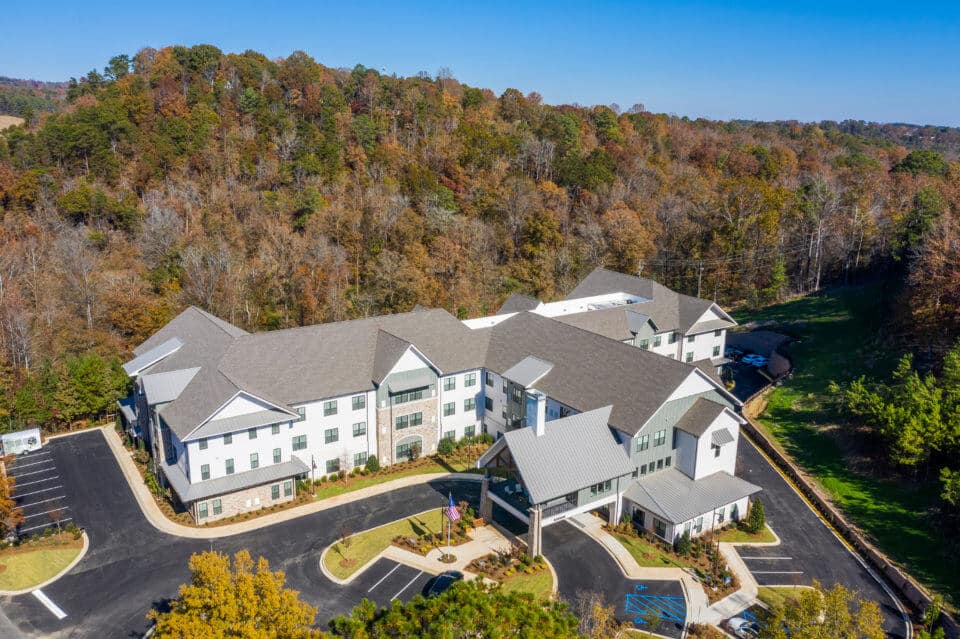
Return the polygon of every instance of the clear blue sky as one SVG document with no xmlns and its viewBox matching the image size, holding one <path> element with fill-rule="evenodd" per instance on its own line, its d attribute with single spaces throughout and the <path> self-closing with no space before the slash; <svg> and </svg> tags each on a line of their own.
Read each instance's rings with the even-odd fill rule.
<svg viewBox="0 0 960 639">
<path fill-rule="evenodd" d="M 434 4 L 422 1 L 355 4 L 348 1 L 290 3 L 273 9 L 268 2 L 207 3 L 202 0 L 115 3 L 50 0 L 12 3 L 3 9 L 4 26 L 0 44 L 0 75 L 57 81 L 103 66 L 113 54 L 134 53 L 143 46 L 209 43 L 228 51 L 258 50 L 275 58 L 301 48 L 327 66 L 351 67 L 356 63 L 402 75 L 448 67 L 460 81 L 499 92 L 508 87 L 539 92 L 548 103 L 619 104 L 625 109 L 640 101 L 650 110 L 694 117 L 809 120 L 855 118 L 864 120 L 960 125 L 960 2 L 886 2 L 671 2 L 510 2 Z"/>
</svg>

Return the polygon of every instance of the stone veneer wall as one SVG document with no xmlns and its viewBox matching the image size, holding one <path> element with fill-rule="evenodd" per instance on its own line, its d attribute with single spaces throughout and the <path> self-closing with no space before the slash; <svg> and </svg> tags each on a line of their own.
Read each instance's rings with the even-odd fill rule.
<svg viewBox="0 0 960 639">
<path fill-rule="evenodd" d="M 377 430 L 379 461 L 384 465 L 395 463 L 394 457 L 397 443 L 402 439 L 411 435 L 418 435 L 422 437 L 423 445 L 420 454 L 427 455 L 435 453 L 438 442 L 438 411 L 439 401 L 437 397 L 432 397 L 421 400 L 398 405 L 390 405 L 377 409 Z M 423 412 L 423 420 L 420 426 L 406 428 L 402 430 L 395 430 L 395 417 L 416 412 Z"/>
<path fill-rule="evenodd" d="M 191 508 L 191 514 L 198 523 L 208 523 L 245 512 L 255 511 L 276 504 L 280 504 L 291 501 L 296 497 L 296 482 L 295 478 L 290 478 L 226 494 L 212 497 L 194 502 Z M 208 508 L 208 516 L 202 520 L 197 519 L 200 503 L 206 501 Z M 294 484 L 291 496 L 284 496 L 283 487 L 283 481 L 290 481 Z M 213 515 L 213 500 L 218 498 L 222 501 L 222 512 L 218 515 Z M 280 497 L 274 501 L 271 497 L 271 485 L 280 484 Z M 261 503 L 255 502 L 258 497 Z M 246 506 L 249 499 L 250 505 Z"/>
</svg>

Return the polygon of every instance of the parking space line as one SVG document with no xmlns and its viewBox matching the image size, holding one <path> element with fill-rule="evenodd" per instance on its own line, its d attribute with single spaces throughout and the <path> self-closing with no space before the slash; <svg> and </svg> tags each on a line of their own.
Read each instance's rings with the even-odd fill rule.
<svg viewBox="0 0 960 639">
<path fill-rule="evenodd" d="M 68 615 L 58 606 L 40 589 L 35 589 L 31 594 L 37 599 L 59 620 L 63 619 Z"/>
<path fill-rule="evenodd" d="M 11 468 L 12 471 L 15 471 L 19 469 L 46 463 L 52 463 L 52 460 L 41 460 L 37 461 L 27 464 L 20 464 L 12 465 Z"/>
<path fill-rule="evenodd" d="M 43 512 L 31 515 L 24 516 L 24 519 L 28 519 L 50 514 L 51 510 L 48 510 Z M 69 510 L 68 505 L 63 507 L 55 510 Z"/>
<path fill-rule="evenodd" d="M 803 574 L 803 571 L 751 571 L 753 575 L 766 574 L 792 574 L 796 575 Z"/>
<path fill-rule="evenodd" d="M 14 494 L 14 498 L 20 498 L 36 494 L 47 492 L 58 489 L 63 488 L 63 485 L 59 485 L 46 489 L 42 489 L 27 493 Z"/>
<path fill-rule="evenodd" d="M 419 571 L 416 576 L 415 576 L 399 591 L 391 599 L 391 601 L 395 600 L 411 585 L 418 579 L 423 575 L 423 571 Z"/>
<path fill-rule="evenodd" d="M 389 571 L 378 581 L 374 585 L 369 588 L 367 592 L 370 593 L 392 574 L 395 571 L 402 565 L 398 563 Z"/>
<path fill-rule="evenodd" d="M 28 473 L 24 473 L 17 475 L 9 475 L 15 479 L 17 479 L 20 477 L 24 477 L 32 475 L 41 474 L 52 470 L 56 470 L 55 466 L 50 468 L 37 471 L 33 471 Z"/>
<path fill-rule="evenodd" d="M 741 559 L 746 560 L 789 560 L 793 557 L 780 556 L 741 556 Z"/>
<path fill-rule="evenodd" d="M 52 527 L 49 524 L 43 524 L 26 528 L 22 528 L 18 531 L 21 533 L 24 533 L 28 531 L 33 530 Z M 68 521 L 72 521 L 72 517 L 68 517 L 60 520 L 61 525 Z"/>
<path fill-rule="evenodd" d="M 38 480 L 34 480 L 30 482 L 21 483 L 17 482 L 17 487 L 21 488 L 25 486 L 41 483 L 54 480 L 59 479 L 59 475 L 55 475 L 52 477 Z"/>
<path fill-rule="evenodd" d="M 64 495 L 55 497 L 39 501 L 33 503 L 20 506 L 20 508 L 26 508 L 54 501 L 65 499 L 67 497 Z"/>
</svg>

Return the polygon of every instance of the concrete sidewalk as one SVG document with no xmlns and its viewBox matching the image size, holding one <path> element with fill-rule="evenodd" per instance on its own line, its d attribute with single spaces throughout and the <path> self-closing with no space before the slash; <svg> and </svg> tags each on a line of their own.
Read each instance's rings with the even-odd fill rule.
<svg viewBox="0 0 960 639">
<path fill-rule="evenodd" d="M 109 426 L 99 428 L 116 459 L 145 518 L 157 529 L 170 535 L 189 538 L 210 539 L 233 536 L 319 512 L 353 501 L 389 492 L 400 488 L 427 483 L 440 479 L 456 479 L 480 482 L 481 476 L 470 473 L 431 473 L 400 478 L 284 510 L 262 515 L 246 521 L 214 527 L 190 527 L 171 521 L 163 514 L 143 481 L 129 450 L 124 447 L 115 429 Z"/>
</svg>

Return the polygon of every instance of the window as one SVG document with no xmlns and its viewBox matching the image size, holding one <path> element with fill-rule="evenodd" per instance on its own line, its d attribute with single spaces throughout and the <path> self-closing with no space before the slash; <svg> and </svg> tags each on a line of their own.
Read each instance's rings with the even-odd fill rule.
<svg viewBox="0 0 960 639">
<path fill-rule="evenodd" d="M 250 453 L 250 469 L 255 469 L 259 467 L 259 457 L 258 453 Z"/>
<path fill-rule="evenodd" d="M 456 377 L 448 377 L 444 379 L 443 391 L 451 391 L 456 389 Z"/>
<path fill-rule="evenodd" d="M 725 507 L 721 508 L 717 511 L 717 522 L 718 524 L 722 524 L 725 520 Z"/>
<path fill-rule="evenodd" d="M 508 383 L 506 379 L 504 379 L 506 378 L 502 379 L 502 391 L 505 395 L 506 394 L 508 389 Z"/>
<path fill-rule="evenodd" d="M 283 483 L 284 496 L 291 496 L 293 492 L 293 480 L 288 480 Z"/>
<path fill-rule="evenodd" d="M 443 409 L 443 416 L 447 417 L 455 414 L 455 402 L 449 402 L 444 404 Z"/>
<path fill-rule="evenodd" d="M 421 388 L 420 390 L 405 392 L 393 396 L 393 404 L 397 405 L 420 400 L 423 398 L 423 391 Z"/>
<path fill-rule="evenodd" d="M 253 440 L 253 439 L 257 439 L 257 429 L 255 428 L 252 428 L 248 429 L 248 439 Z"/>
<path fill-rule="evenodd" d="M 280 432 L 280 424 L 273 424 L 271 427 L 271 434 L 274 435 L 278 435 Z"/>
<path fill-rule="evenodd" d="M 324 438 L 325 444 L 328 444 L 336 442 L 339 440 L 339 429 L 336 427 L 333 428 L 325 429 L 324 434 Z"/>
<path fill-rule="evenodd" d="M 276 500 L 280 498 L 280 484 L 275 484 L 271 486 L 271 499 Z"/>
<path fill-rule="evenodd" d="M 225 460 L 225 471 L 228 476 L 234 473 L 234 462 L 233 458 L 229 458 Z"/>
<path fill-rule="evenodd" d="M 353 467 L 362 467 L 366 464 L 368 456 L 368 452 L 360 452 L 354 454 L 353 461 Z"/>
<path fill-rule="evenodd" d="M 715 337 L 719 337 L 722 335 L 722 331 L 721 329 L 718 329 L 714 330 L 714 335 Z"/>
<path fill-rule="evenodd" d="M 324 416 L 329 416 L 337 414 L 337 400 L 332 400 L 330 401 L 323 402 L 323 412 Z"/>
<path fill-rule="evenodd" d="M 521 403 L 523 400 L 523 392 L 522 388 L 516 386 L 512 388 L 512 398 L 514 402 Z"/>
<path fill-rule="evenodd" d="M 295 410 L 298 415 L 298 419 L 292 420 L 295 422 L 300 422 L 305 420 L 305 407 L 296 407 Z"/>
<path fill-rule="evenodd" d="M 205 438 L 201 438 L 199 441 L 199 449 L 202 450 L 206 450 L 208 447 L 208 440 Z"/>
<path fill-rule="evenodd" d="M 720 455 L 721 450 L 720 446 L 713 444 L 710 446 L 714 453 L 714 457 L 719 457 Z"/>
<path fill-rule="evenodd" d="M 654 517 L 654 522 L 655 534 L 664 540 L 666 537 L 666 523 Z"/>
<path fill-rule="evenodd" d="M 694 530 L 698 533 L 701 533 L 703 530 L 703 517 L 701 516 L 695 520 Z"/>
<path fill-rule="evenodd" d="M 352 425 L 352 431 L 353 437 L 366 436 L 367 426 L 366 422 L 359 422 Z"/>
<path fill-rule="evenodd" d="M 475 400 L 471 399 L 464 400 L 464 408 L 465 412 L 473 409 L 475 404 Z M 493 411 L 493 402 L 491 397 L 485 397 L 484 402 L 485 410 L 489 411 Z"/>
<path fill-rule="evenodd" d="M 693 352 L 687 352 L 685 356 L 685 362 L 690 364 L 693 360 Z"/>
<path fill-rule="evenodd" d="M 275 448 L 272 455 L 273 463 L 277 464 L 281 463 L 282 453 L 280 448 Z"/>
<path fill-rule="evenodd" d="M 464 375 L 464 387 L 471 387 L 476 385 L 476 373 L 469 373 Z"/>
<path fill-rule="evenodd" d="M 333 458 L 335 459 L 330 459 L 325 462 L 326 472 L 328 474 L 337 473 L 340 469 L 340 462 L 339 458 Z"/>
<path fill-rule="evenodd" d="M 451 430 L 449 431 L 445 431 L 443 434 L 443 439 L 456 440 L 456 434 L 455 430 Z"/>
<path fill-rule="evenodd" d="M 671 456 L 667 456 L 665 460 L 665 467 L 670 467 L 672 459 Z"/>
<path fill-rule="evenodd" d="M 717 358 L 720 354 L 720 347 L 721 346 L 717 345 L 713 347 L 712 352 L 712 356 Z"/>
<path fill-rule="evenodd" d="M 353 411 L 364 409 L 366 406 L 366 395 L 358 395 L 352 397 L 352 409 Z"/>
<path fill-rule="evenodd" d="M 410 415 L 410 426 L 418 426 L 422 424 L 422 412 L 418 412 Z"/>
<path fill-rule="evenodd" d="M 637 450 L 640 451 L 647 450 L 649 447 L 649 435 L 643 435 L 638 439 Z"/>
<path fill-rule="evenodd" d="M 414 442 L 398 444 L 396 448 L 396 459 L 399 460 L 412 458 L 412 451 L 415 447 L 419 451 L 421 448 L 421 441 L 414 441 Z"/>
<path fill-rule="evenodd" d="M 228 433 L 223 436 L 223 441 L 224 445 L 228 445 L 232 443 L 232 434 Z"/>
<path fill-rule="evenodd" d="M 690 343 L 694 343 L 695 339 L 695 335 L 690 335 L 688 336 L 687 337 L 687 342 Z"/>
<path fill-rule="evenodd" d="M 292 438 L 292 450 L 294 451 L 303 450 L 307 448 L 307 437 L 304 433 L 304 435 L 299 435 Z"/>
<path fill-rule="evenodd" d="M 647 474 L 647 466 L 648 465 L 644 464 L 640 466 L 640 474 L 643 475 Z"/>
<path fill-rule="evenodd" d="M 650 340 L 648 339 L 642 339 L 639 344 L 639 348 L 643 349 L 644 350 L 648 350 L 650 346 Z"/>
<path fill-rule="evenodd" d="M 204 519 L 208 517 L 208 504 L 205 502 L 201 502 L 203 503 L 198 504 L 198 519 Z"/>
<path fill-rule="evenodd" d="M 591 488 L 591 494 L 596 495 L 602 493 L 607 492 L 611 490 L 612 484 L 612 480 L 607 480 L 607 481 L 592 485 Z"/>
<path fill-rule="evenodd" d="M 398 431 L 409 427 L 409 415 L 404 415 L 395 417 L 395 427 Z"/>
<path fill-rule="evenodd" d="M 656 465 L 657 470 L 661 470 L 663 468 L 664 464 L 664 460 L 662 459 L 658 460 L 657 461 L 657 467 Z"/>
<path fill-rule="evenodd" d="M 466 426 L 464 430 L 464 436 L 467 437 L 474 437 L 475 435 L 475 426 L 471 425 L 472 426 Z"/>
<path fill-rule="evenodd" d="M 666 437 L 666 429 L 658 431 L 654 434 L 654 446 L 656 447 L 664 444 Z"/>
<path fill-rule="evenodd" d="M 678 334 L 679 333 L 673 332 L 669 334 L 669 339 L 668 343 L 671 344 L 677 343 L 676 342 L 678 338 Z"/>
<path fill-rule="evenodd" d="M 662 336 L 660 335 L 655 335 L 653 339 L 653 347 L 657 347 L 661 346 L 662 340 Z"/>
<path fill-rule="evenodd" d="M 210 468 L 209 464 L 204 464 L 200 466 L 201 474 L 201 480 L 208 480 L 210 477 Z"/>
<path fill-rule="evenodd" d="M 485 376 L 486 380 L 486 385 L 493 388 L 494 384 L 493 373 L 489 372 L 486 372 Z"/>
<path fill-rule="evenodd" d="M 213 510 L 213 515 L 220 515 L 222 512 L 222 502 L 220 498 L 212 500 Z"/>
</svg>

